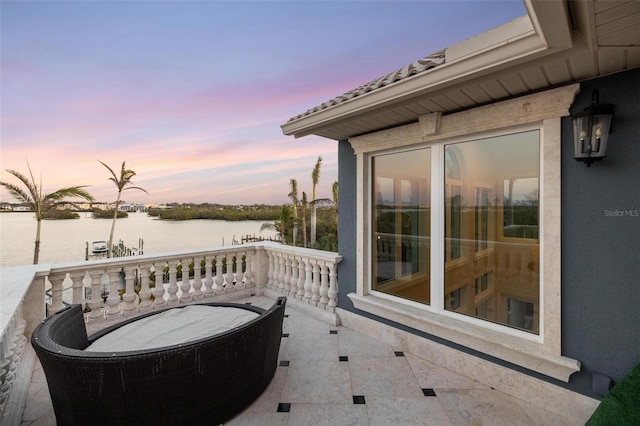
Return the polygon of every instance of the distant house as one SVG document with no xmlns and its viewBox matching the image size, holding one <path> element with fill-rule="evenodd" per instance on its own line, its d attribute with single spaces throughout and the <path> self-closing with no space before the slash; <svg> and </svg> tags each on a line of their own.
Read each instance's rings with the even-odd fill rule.
<svg viewBox="0 0 640 426">
<path fill-rule="evenodd" d="M 31 210 L 31 208 L 27 206 L 13 206 L 13 211 L 16 212 L 30 212 Z"/>
<path fill-rule="evenodd" d="M 299 137 L 314 134 L 338 141 L 340 194 L 339 253 L 343 257 L 339 271 L 339 312 L 346 316 L 357 315 L 403 331 L 416 349 L 433 361 L 473 377 L 500 376 L 502 389 L 525 399 L 542 401 L 555 411 L 596 401 L 640 361 L 640 128 L 640 2 L 525 0 L 528 15 L 424 58 L 290 119 L 282 127 L 284 134 Z M 589 167 L 574 160 L 574 131 L 571 117 L 596 102 L 613 105 L 614 112 L 606 159 Z"/>
</svg>

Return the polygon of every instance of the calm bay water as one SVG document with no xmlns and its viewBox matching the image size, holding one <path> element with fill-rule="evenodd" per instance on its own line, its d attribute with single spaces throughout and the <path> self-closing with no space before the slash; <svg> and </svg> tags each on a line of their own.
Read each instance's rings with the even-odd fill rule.
<svg viewBox="0 0 640 426">
<path fill-rule="evenodd" d="M 137 247 L 139 237 L 144 240 L 144 254 L 157 254 L 179 250 L 198 250 L 231 245 L 234 238 L 239 241 L 243 235 L 252 235 L 270 237 L 275 236 L 275 232 L 266 230 L 260 233 L 261 221 L 246 221 L 232 222 L 212 220 L 162 221 L 148 216 L 144 213 L 130 213 L 128 218 L 117 220 L 114 237 L 114 241 L 123 240 L 127 247 Z M 80 213 L 82 218 L 75 220 L 46 220 L 42 222 L 41 243 L 39 263 L 53 263 L 85 260 L 85 244 L 97 240 L 108 240 L 112 219 L 93 219 L 90 214 Z M 0 213 L 0 267 L 32 264 L 33 257 L 36 223 L 32 213 L 13 213 Z"/>
</svg>

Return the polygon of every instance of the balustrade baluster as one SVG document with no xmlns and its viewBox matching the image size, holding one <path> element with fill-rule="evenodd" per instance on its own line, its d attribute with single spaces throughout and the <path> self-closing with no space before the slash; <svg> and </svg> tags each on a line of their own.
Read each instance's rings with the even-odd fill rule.
<svg viewBox="0 0 640 426">
<path fill-rule="evenodd" d="M 253 279 L 252 265 L 253 259 L 253 252 L 246 252 L 245 255 L 245 287 L 247 288 L 251 288 L 255 286 Z"/>
<path fill-rule="evenodd" d="M 292 264 L 292 260 L 290 255 L 283 255 L 284 262 L 285 268 L 285 272 L 283 286 L 282 290 L 284 295 L 288 295 L 288 294 L 291 289 L 291 278 Z"/>
<path fill-rule="evenodd" d="M 290 286 L 288 296 L 295 296 L 297 293 L 298 271 L 299 273 L 298 266 L 298 260 L 295 256 L 291 256 L 291 271 Z"/>
<path fill-rule="evenodd" d="M 203 258 L 199 257 L 193 258 L 194 266 L 194 277 L 192 286 L 193 288 L 193 292 L 192 296 L 193 300 L 201 300 L 204 298 L 204 294 L 202 292 L 202 288 L 203 284 L 201 271 L 202 267 Z"/>
<path fill-rule="evenodd" d="M 139 300 L 140 298 L 139 309 L 141 311 L 148 311 L 151 307 L 151 293 L 149 285 L 149 278 L 150 270 L 152 265 L 148 264 L 140 265 L 140 283 Z"/>
<path fill-rule="evenodd" d="M 115 315 L 120 313 L 120 309 L 119 305 L 120 301 L 120 297 L 118 293 L 118 288 L 121 278 L 121 274 L 122 268 L 118 267 L 117 269 L 110 269 L 107 271 L 109 283 L 109 293 L 108 297 L 106 301 L 107 307 L 107 315 Z"/>
<path fill-rule="evenodd" d="M 337 265 L 332 262 L 329 266 L 329 288 L 328 295 L 329 301 L 327 307 L 333 312 L 337 306 L 338 287 L 337 278 Z"/>
<path fill-rule="evenodd" d="M 273 278 L 274 266 L 274 256 L 272 252 L 268 252 L 267 254 L 268 260 L 268 267 L 267 278 L 268 278 L 266 286 L 268 288 L 273 288 L 273 284 L 274 282 Z"/>
<path fill-rule="evenodd" d="M 320 297 L 319 301 L 319 305 L 325 308 L 329 301 L 328 294 L 329 287 L 328 284 L 328 269 L 325 261 L 319 266 L 320 270 L 320 278 L 321 276 L 319 292 Z"/>
<path fill-rule="evenodd" d="M 244 276 L 242 264 L 242 257 L 244 256 L 244 252 L 240 252 L 236 254 L 236 272 L 234 276 L 235 278 L 235 290 L 241 290 L 245 288 L 244 280 Z"/>
<path fill-rule="evenodd" d="M 311 289 L 312 293 L 311 302 L 316 307 L 320 299 L 319 288 L 320 290 L 320 267 L 317 260 L 313 260 L 313 279 Z"/>
<path fill-rule="evenodd" d="M 215 279 L 216 289 L 215 291 L 216 295 L 224 294 L 225 290 L 223 286 L 224 281 L 223 272 L 223 255 L 216 255 L 216 277 Z"/>
<path fill-rule="evenodd" d="M 91 278 L 91 298 L 89 302 L 89 306 L 91 310 L 88 315 L 90 321 L 99 318 L 103 317 L 104 314 L 102 310 L 103 301 L 101 296 L 102 284 L 102 278 L 105 271 L 97 270 L 99 271 L 94 271 L 90 274 Z"/>
<path fill-rule="evenodd" d="M 125 292 L 122 297 L 122 300 L 126 303 L 123 309 L 123 313 L 126 315 L 133 313 L 137 307 L 135 303 L 137 295 L 136 296 L 134 285 L 135 287 L 135 280 L 137 269 L 137 265 L 132 265 L 124 268 L 125 274 Z"/>
<path fill-rule="evenodd" d="M 204 296 L 205 298 L 209 298 L 214 296 L 215 292 L 213 289 L 213 284 L 214 284 L 212 272 L 213 267 L 213 263 L 209 256 L 205 256 L 204 260 L 205 264 L 205 274 L 204 287 L 205 285 Z"/>
<path fill-rule="evenodd" d="M 227 253 L 226 257 L 226 273 L 224 273 L 224 285 L 223 283 L 225 293 L 233 292 L 235 290 L 234 285 L 234 275 L 233 270 L 235 262 L 233 260 L 233 256 Z"/>
<path fill-rule="evenodd" d="M 177 279 L 177 267 L 178 261 L 172 260 L 168 262 L 169 268 L 169 285 L 167 290 L 169 297 L 168 295 L 167 303 L 169 306 L 174 305 L 178 303 L 178 299 L 177 294 L 178 290 Z"/>
<path fill-rule="evenodd" d="M 154 297 L 153 306 L 154 309 L 158 308 L 162 308 L 166 306 L 167 302 L 164 298 L 165 291 L 164 284 L 164 263 L 159 263 L 157 268 L 155 263 L 153 263 L 152 266 L 154 270 L 155 287 L 152 293 Z"/>
<path fill-rule="evenodd" d="M 84 298 L 82 293 L 83 289 L 83 280 L 86 274 L 86 271 L 81 272 L 70 274 L 70 278 L 72 282 L 72 291 L 71 304 L 82 304 Z"/>
<path fill-rule="evenodd" d="M 49 309 L 49 313 L 52 314 L 64 308 L 63 302 L 62 301 L 63 283 L 66 278 L 66 275 L 56 275 L 52 276 L 49 276 L 48 279 L 51 285 L 51 290 L 52 298 L 51 305 Z"/>
<path fill-rule="evenodd" d="M 273 259 L 272 284 L 271 288 L 276 291 L 277 291 L 279 286 L 280 268 L 280 257 L 279 253 L 273 253 Z"/>
<path fill-rule="evenodd" d="M 278 288 L 279 293 L 283 293 L 285 288 L 286 264 L 286 255 L 282 253 L 278 253 L 280 268 L 279 266 Z"/>
<path fill-rule="evenodd" d="M 180 287 L 181 294 L 179 300 L 180 303 L 187 303 L 192 300 L 191 287 L 189 276 L 190 263 L 189 260 L 180 260 L 179 262 L 182 266 L 182 279 Z"/>
<path fill-rule="evenodd" d="M 297 290 L 294 296 L 297 300 L 302 300 L 304 296 L 305 270 L 305 266 L 306 262 L 304 258 L 301 257 L 298 261 L 298 273 L 296 287 Z"/>
<path fill-rule="evenodd" d="M 303 300 L 308 303 L 309 303 L 312 297 L 312 281 L 313 277 L 312 272 L 313 265 L 312 264 L 311 259 L 307 258 L 305 260 L 306 267 L 305 268 L 305 274 L 304 293 Z"/>
</svg>

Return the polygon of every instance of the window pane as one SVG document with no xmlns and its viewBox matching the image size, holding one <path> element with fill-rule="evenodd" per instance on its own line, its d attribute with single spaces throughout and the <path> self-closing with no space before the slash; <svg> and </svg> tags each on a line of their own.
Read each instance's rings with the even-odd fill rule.
<svg viewBox="0 0 640 426">
<path fill-rule="evenodd" d="M 535 333 L 539 333 L 539 259 L 538 255 L 539 215 L 539 130 L 449 145 L 445 145 L 445 247 L 445 309 Z"/>
<path fill-rule="evenodd" d="M 373 216 L 372 227 L 373 244 L 372 285 L 374 290 L 428 304 L 430 300 L 429 268 L 430 184 L 430 150 L 426 148 L 412 151 L 377 156 L 372 159 Z"/>
</svg>

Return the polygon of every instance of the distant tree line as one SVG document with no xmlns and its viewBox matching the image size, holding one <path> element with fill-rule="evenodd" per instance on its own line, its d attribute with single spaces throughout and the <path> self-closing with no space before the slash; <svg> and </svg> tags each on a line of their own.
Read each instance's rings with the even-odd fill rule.
<svg viewBox="0 0 640 426">
<path fill-rule="evenodd" d="M 174 206 L 172 209 L 149 209 L 148 215 L 165 220 L 182 220 L 203 219 L 233 221 L 255 220 L 262 221 L 271 221 L 275 220 L 279 217 L 281 207 L 277 206 L 263 205 L 243 206 L 203 204 L 199 205 L 191 205 Z"/>
</svg>

